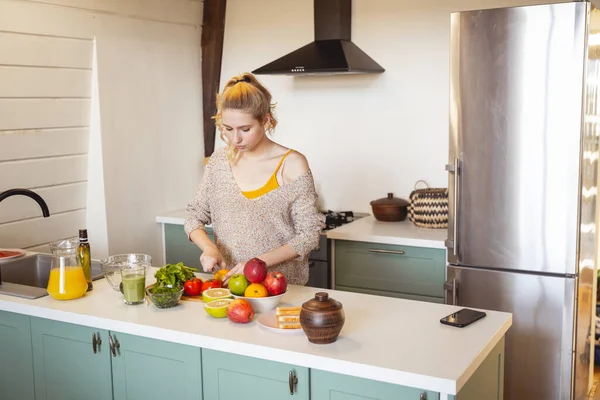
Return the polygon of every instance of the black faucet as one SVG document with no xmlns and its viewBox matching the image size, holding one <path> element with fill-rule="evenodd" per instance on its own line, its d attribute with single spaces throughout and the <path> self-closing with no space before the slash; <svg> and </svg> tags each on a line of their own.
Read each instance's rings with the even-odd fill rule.
<svg viewBox="0 0 600 400">
<path fill-rule="evenodd" d="M 50 216 L 50 212 L 46 203 L 40 195 L 30 190 L 26 189 L 21 189 L 18 188 L 14 189 L 10 189 L 0 193 L 0 202 L 5 199 L 12 196 L 19 195 L 26 196 L 31 198 L 37 202 L 41 209 L 44 217 L 46 218 Z M 1 275 L 1 268 L 0 271 L 0 285 L 2 284 Z"/>
<path fill-rule="evenodd" d="M 12 196 L 19 195 L 26 196 L 31 198 L 37 202 L 41 209 L 44 217 L 49 217 L 50 213 L 48 207 L 46 203 L 41 196 L 34 192 L 30 190 L 26 189 L 21 189 L 17 188 L 15 189 L 10 189 L 0 193 L 0 202 L 5 199 Z"/>
</svg>

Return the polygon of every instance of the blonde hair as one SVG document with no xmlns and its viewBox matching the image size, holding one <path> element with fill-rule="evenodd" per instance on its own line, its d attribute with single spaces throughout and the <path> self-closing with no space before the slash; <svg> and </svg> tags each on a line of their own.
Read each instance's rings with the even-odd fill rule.
<svg viewBox="0 0 600 400">
<path fill-rule="evenodd" d="M 237 159 L 239 152 L 234 146 L 227 141 L 223 133 L 222 112 L 227 109 L 240 110 L 249 113 L 258 121 L 262 123 L 268 115 L 270 122 L 266 128 L 267 133 L 272 133 L 277 124 L 274 114 L 275 105 L 272 101 L 271 93 L 257 80 L 253 74 L 245 72 L 240 75 L 232 77 L 226 84 L 221 93 L 217 95 L 216 103 L 217 113 L 213 118 L 218 129 L 222 140 L 227 143 L 227 155 L 230 160 Z"/>
</svg>

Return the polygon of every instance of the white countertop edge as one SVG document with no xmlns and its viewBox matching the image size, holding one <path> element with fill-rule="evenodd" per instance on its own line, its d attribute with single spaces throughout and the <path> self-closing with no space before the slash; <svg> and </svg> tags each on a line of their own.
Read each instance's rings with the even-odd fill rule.
<svg viewBox="0 0 600 400">
<path fill-rule="evenodd" d="M 459 392 L 475 372 L 481 365 L 486 358 L 500 341 L 506 334 L 508 330 L 512 325 L 512 319 L 513 321 L 512 314 L 509 319 L 500 327 L 491 340 L 489 345 L 482 350 L 476 357 L 471 364 L 459 378 L 456 382 L 456 392 Z M 451 394 L 457 394 L 455 393 L 448 393 Z"/>
<path fill-rule="evenodd" d="M 357 241 L 364 242 L 384 244 L 399 245 L 431 248 L 446 249 L 444 242 L 434 240 L 388 236 L 381 236 L 365 234 L 340 232 L 331 231 L 327 233 L 327 239 Z"/>
<path fill-rule="evenodd" d="M 229 340 L 170 330 L 140 324 L 84 315 L 41 307 L 32 305 L 0 300 L 0 310 L 69 323 L 144 337 L 230 353 L 261 359 L 343 374 L 383 382 L 438 392 L 445 394 L 455 395 L 470 377 L 500 340 L 511 325 L 510 321 L 506 322 L 467 370 L 461 377 L 459 382 L 453 380 L 406 372 L 368 365 L 305 354 L 301 354 L 291 351 L 237 342 Z"/>
<path fill-rule="evenodd" d="M 157 216 L 156 218 L 156 222 L 158 223 L 162 223 L 180 225 L 184 225 L 185 221 L 185 218 L 180 217 L 166 216 Z"/>
<path fill-rule="evenodd" d="M 156 222 L 159 223 L 171 224 L 180 225 L 184 225 L 185 221 L 187 217 L 187 213 L 185 209 L 179 209 L 171 211 L 167 212 L 164 212 L 157 216 L 156 217 Z"/>
</svg>

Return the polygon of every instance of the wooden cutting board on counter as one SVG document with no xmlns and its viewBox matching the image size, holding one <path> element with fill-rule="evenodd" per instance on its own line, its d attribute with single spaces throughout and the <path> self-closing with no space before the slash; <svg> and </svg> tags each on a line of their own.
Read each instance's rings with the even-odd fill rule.
<svg viewBox="0 0 600 400">
<path fill-rule="evenodd" d="M 182 294 L 181 300 L 188 301 L 203 302 L 203 300 L 202 295 L 194 296 L 188 296 L 184 294 L 183 296 Z"/>
</svg>

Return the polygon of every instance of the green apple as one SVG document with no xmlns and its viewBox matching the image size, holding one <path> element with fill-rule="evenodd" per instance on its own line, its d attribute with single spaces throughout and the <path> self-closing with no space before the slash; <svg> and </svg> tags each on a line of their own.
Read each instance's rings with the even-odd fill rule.
<svg viewBox="0 0 600 400">
<path fill-rule="evenodd" d="M 228 286 L 231 293 L 238 296 L 243 296 L 246 289 L 250 283 L 244 274 L 235 274 L 230 277 L 228 282 Z"/>
</svg>

